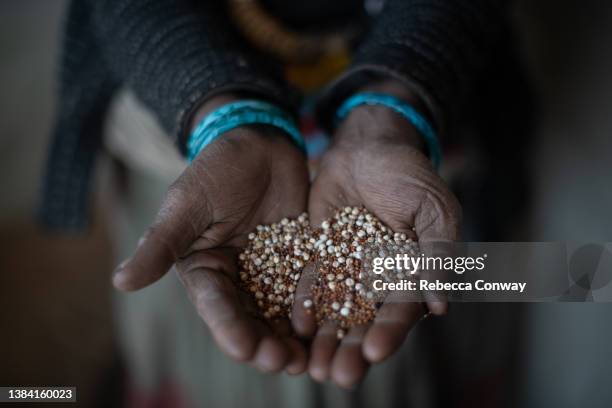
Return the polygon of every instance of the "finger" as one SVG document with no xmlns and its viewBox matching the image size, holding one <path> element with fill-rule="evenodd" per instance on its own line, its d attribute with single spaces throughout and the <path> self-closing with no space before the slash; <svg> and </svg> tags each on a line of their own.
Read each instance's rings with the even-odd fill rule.
<svg viewBox="0 0 612 408">
<path fill-rule="evenodd" d="M 292 315 L 291 319 L 294 330 L 299 336 L 308 337 L 312 337 L 315 333 L 317 328 L 315 311 L 312 302 L 312 297 L 311 288 L 316 281 L 317 273 L 315 263 L 310 263 L 304 268 L 297 286 L 295 294 L 295 298 L 292 309 Z M 310 301 L 310 307 L 305 306 L 305 301 Z"/>
<path fill-rule="evenodd" d="M 408 333 L 418 322 L 426 312 L 423 303 L 410 301 L 407 296 L 398 291 L 394 291 L 388 295 L 383 305 L 378 311 L 375 319 L 372 325 L 368 330 L 365 336 L 363 344 L 363 354 L 368 361 L 372 363 L 377 363 L 383 361 L 399 349 L 406 337 Z"/>
<path fill-rule="evenodd" d="M 334 383 L 343 388 L 350 389 L 355 387 L 364 378 L 369 366 L 362 353 L 362 343 L 367 330 L 365 326 L 352 327 L 345 336 L 336 352 L 332 363 L 331 372 L 331 376 Z"/>
<path fill-rule="evenodd" d="M 285 338 L 285 343 L 290 353 L 290 358 L 287 364 L 286 371 L 289 375 L 297 375 L 301 374 L 306 370 L 307 366 L 308 358 L 306 350 L 303 344 L 296 339 L 291 337 Z"/>
<path fill-rule="evenodd" d="M 191 244 L 210 221 L 210 215 L 202 198 L 195 202 L 181 185 L 180 180 L 169 190 L 154 223 L 142 237 L 134 254 L 117 268 L 113 278 L 113 283 L 118 289 L 128 291 L 140 289 L 160 279 L 170 268 L 176 260 L 186 252 Z"/>
<path fill-rule="evenodd" d="M 269 322 L 270 327 L 271 327 L 273 332 L 278 336 L 283 337 L 289 337 L 292 333 L 290 320 L 284 319 L 277 319 Z"/>
<path fill-rule="evenodd" d="M 250 365 L 259 370 L 266 373 L 275 373 L 285 369 L 289 375 L 294 375 L 302 373 L 306 367 L 307 357 L 305 347 L 296 339 L 291 337 L 287 334 L 280 333 L 290 333 L 290 325 L 288 321 L 265 322 L 261 320 L 256 320 L 256 326 L 260 334 L 261 340 L 254 357 L 250 362 Z"/>
<path fill-rule="evenodd" d="M 419 240 L 421 251 L 428 257 L 443 257 L 448 256 L 449 245 L 459 239 L 459 229 L 461 217 L 461 207 L 452 193 L 442 185 L 428 192 L 415 218 L 415 227 Z M 446 293 L 438 291 L 424 291 L 423 296 L 430 312 L 436 315 L 446 314 L 448 306 Z M 442 270 L 423 271 L 427 276 L 428 280 L 446 280 L 446 273 Z"/>
<path fill-rule="evenodd" d="M 448 309 L 448 298 L 447 293 L 443 290 L 421 290 L 421 294 L 429 313 L 440 316 L 446 314 Z M 452 243 L 448 242 L 434 241 L 419 242 L 420 251 L 428 258 L 435 259 L 444 259 L 453 255 L 449 250 Z M 431 262 L 429 268 L 423 268 L 417 272 L 419 279 L 423 279 L 429 282 L 449 282 L 449 272 L 445 270 L 434 262 Z"/>
<path fill-rule="evenodd" d="M 460 235 L 459 229 L 461 220 L 461 207 L 459 203 L 452 193 L 445 188 L 440 187 L 439 191 L 428 192 L 415 217 L 415 228 L 420 241 L 431 242 L 453 242 L 458 240 Z"/>
<path fill-rule="evenodd" d="M 337 329 L 335 324 L 331 322 L 326 322 L 318 331 L 311 345 L 311 354 L 308 369 L 310 376 L 315 380 L 321 382 L 325 381 L 328 377 L 330 373 L 331 364 L 337 347 L 339 343 L 337 336 Z"/>
<path fill-rule="evenodd" d="M 276 373 L 284 369 L 290 359 L 290 351 L 285 343 L 282 339 L 276 336 L 270 334 L 263 337 L 259 343 L 255 356 L 252 361 L 252 364 L 261 371 L 268 373 Z"/>
<path fill-rule="evenodd" d="M 201 265 L 214 265 L 215 254 L 194 254 L 191 258 L 196 257 L 196 261 L 184 261 L 177 264 L 178 275 L 198 313 L 210 329 L 213 337 L 223 352 L 235 359 L 241 361 L 250 360 L 255 355 L 261 335 L 253 320 L 246 312 L 244 307 L 240 302 L 236 287 L 224 271 Z"/>
</svg>

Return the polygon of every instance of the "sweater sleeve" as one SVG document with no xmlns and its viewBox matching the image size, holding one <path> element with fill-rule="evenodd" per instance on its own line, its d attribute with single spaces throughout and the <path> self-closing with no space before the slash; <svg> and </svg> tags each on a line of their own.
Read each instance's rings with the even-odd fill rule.
<svg viewBox="0 0 612 408">
<path fill-rule="evenodd" d="M 391 77 L 403 82 L 424 101 L 439 131 L 457 114 L 461 105 L 469 95 L 471 88 L 490 52 L 499 39 L 505 20 L 505 0 L 387 0 L 383 9 L 365 40 L 359 46 L 351 67 L 325 90 L 319 106 L 319 113 L 324 124 L 329 124 L 338 105 L 346 98 L 369 80 L 379 77 Z"/>
<path fill-rule="evenodd" d="M 228 91 L 243 91 L 268 99 L 290 111 L 294 110 L 299 96 L 285 85 L 277 63 L 259 55 L 245 44 L 233 28 L 225 8 L 225 2 L 220 0 L 197 1 L 186 0 L 88 0 L 92 11 L 93 30 L 102 51 L 102 57 L 114 76 L 134 90 L 137 96 L 155 112 L 162 125 L 176 140 L 183 152 L 189 114 L 204 100 L 217 93 Z"/>
<path fill-rule="evenodd" d="M 153 110 L 162 125 L 184 153 L 186 134 L 191 112 L 205 100 L 216 93 L 227 91 L 247 92 L 276 103 L 290 111 L 297 102 L 298 96 L 285 86 L 274 62 L 253 54 L 232 30 L 225 13 L 224 2 L 220 0 L 197 1 L 187 0 L 72 0 L 68 10 L 62 49 L 58 107 L 45 170 L 38 215 L 40 223 L 54 230 L 84 230 L 90 219 L 93 170 L 101 143 L 104 117 L 115 90 L 122 85 L 132 88 L 141 100 Z"/>
</svg>

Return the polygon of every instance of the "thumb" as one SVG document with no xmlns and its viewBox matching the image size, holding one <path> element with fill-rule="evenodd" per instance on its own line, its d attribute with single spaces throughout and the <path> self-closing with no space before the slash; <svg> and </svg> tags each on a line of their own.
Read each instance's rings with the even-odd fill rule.
<svg viewBox="0 0 612 408">
<path fill-rule="evenodd" d="M 113 283 L 116 288 L 126 291 L 138 290 L 155 282 L 159 279 L 170 269 L 177 259 L 185 254 L 191 245 L 210 223 L 211 215 L 205 200 L 200 197 L 195 191 L 184 188 L 180 178 L 168 191 L 155 220 L 139 241 L 138 246 L 132 256 L 118 266 L 113 277 Z"/>
<path fill-rule="evenodd" d="M 324 177 L 318 177 L 314 182 L 311 188 L 308 207 L 311 225 L 315 228 L 320 227 L 323 221 L 333 217 L 334 213 L 338 207 L 343 207 L 349 203 L 343 190 L 337 183 Z"/>
<path fill-rule="evenodd" d="M 444 188 L 426 194 L 425 201 L 420 207 L 415 219 L 415 225 L 421 251 L 428 257 L 441 257 L 452 256 L 453 250 L 452 243 L 457 241 L 460 237 L 461 207 L 458 201 L 450 191 Z M 423 296 L 430 312 L 436 315 L 444 315 L 448 308 L 447 295 L 442 292 L 424 291 Z M 446 270 L 427 270 L 428 278 L 432 281 L 439 279 L 444 281 L 448 280 Z"/>
</svg>

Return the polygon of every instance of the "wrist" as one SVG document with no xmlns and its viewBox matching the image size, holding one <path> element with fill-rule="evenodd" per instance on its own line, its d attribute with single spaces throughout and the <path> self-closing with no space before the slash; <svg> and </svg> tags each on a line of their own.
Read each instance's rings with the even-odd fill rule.
<svg viewBox="0 0 612 408">
<path fill-rule="evenodd" d="M 439 161 L 439 148 L 435 131 L 431 126 L 431 120 L 422 100 L 401 82 L 394 80 L 381 80 L 364 86 L 342 104 L 338 111 L 338 117 L 343 119 L 338 131 L 338 138 L 341 142 L 348 141 L 354 144 L 363 145 L 374 143 L 390 143 L 408 145 L 423 153 L 431 155 L 430 148 L 435 152 L 432 159 L 436 165 Z"/>
<path fill-rule="evenodd" d="M 425 142 L 414 126 L 397 114 L 386 107 L 382 106 L 370 106 L 364 105 L 356 108 L 347 116 L 340 126 L 334 137 L 334 142 L 357 144 L 361 146 L 367 146 L 373 144 L 387 143 L 408 145 L 424 153 L 428 150 Z"/>
<path fill-rule="evenodd" d="M 194 159 L 207 146 L 218 138 L 229 132 L 241 129 L 248 129 L 253 133 L 270 134 L 275 136 L 279 135 L 293 142 L 300 150 L 305 151 L 304 141 L 291 115 L 275 105 L 259 99 L 254 99 L 234 94 L 222 94 L 208 100 L 195 112 L 191 126 L 191 134 L 187 143 L 187 154 L 190 161 Z"/>
</svg>

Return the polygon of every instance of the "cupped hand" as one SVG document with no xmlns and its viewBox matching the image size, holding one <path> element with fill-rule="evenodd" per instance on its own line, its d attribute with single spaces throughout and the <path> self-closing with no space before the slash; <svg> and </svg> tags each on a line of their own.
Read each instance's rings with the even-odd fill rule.
<svg viewBox="0 0 612 408">
<path fill-rule="evenodd" d="M 274 372 L 285 369 L 289 374 L 297 374 L 306 370 L 306 350 L 291 334 L 290 322 L 284 321 L 272 326 L 259 319 L 253 312 L 251 301 L 238 287 L 237 257 L 242 247 L 246 245 L 248 235 L 257 225 L 275 222 L 284 217 L 295 217 L 306 210 L 309 185 L 305 157 L 284 134 L 273 128 L 263 126 L 239 128 L 227 133 L 205 148 L 169 189 L 154 222 L 145 233 L 133 255 L 118 267 L 113 280 L 118 289 L 130 291 L 146 287 L 159 279 L 174 265 L 190 299 L 222 351 L 235 359 L 248 362 L 263 371 Z"/>
<path fill-rule="evenodd" d="M 314 226 L 331 216 L 336 208 L 347 206 L 364 206 L 394 231 L 401 232 L 418 239 L 422 247 L 428 242 L 457 240 L 461 211 L 458 202 L 436 173 L 426 155 L 422 138 L 409 122 L 387 108 L 363 106 L 355 109 L 341 125 L 334 136 L 332 148 L 323 157 L 319 172 L 312 186 L 309 201 L 309 211 Z M 445 300 L 433 294 L 423 294 L 425 303 L 408 301 L 401 292 L 394 292 L 386 298 L 375 319 L 370 325 L 352 328 L 340 341 L 336 337 L 336 329 L 331 321 L 317 330 L 313 313 L 303 307 L 301 300 L 308 297 L 309 284 L 300 282 L 294 306 L 292 322 L 297 333 L 303 336 L 314 336 L 310 349 L 309 372 L 313 378 L 320 381 L 330 379 L 339 386 L 350 388 L 359 383 L 365 375 L 370 364 L 384 360 L 398 349 L 409 331 L 428 311 L 434 314 L 445 314 L 447 306 Z"/>
</svg>

